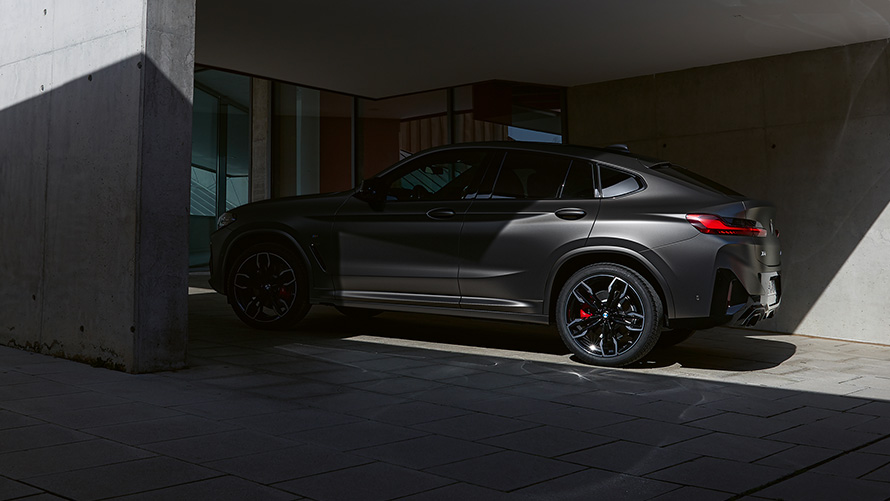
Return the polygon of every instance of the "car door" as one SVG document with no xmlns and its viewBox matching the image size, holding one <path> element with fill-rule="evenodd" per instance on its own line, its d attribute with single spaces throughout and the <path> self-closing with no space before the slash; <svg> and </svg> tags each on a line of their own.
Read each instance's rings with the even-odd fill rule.
<svg viewBox="0 0 890 501">
<path fill-rule="evenodd" d="M 457 281 L 459 238 L 463 218 L 493 150 L 481 148 L 465 148 L 434 152 L 422 155 L 367 181 L 362 190 L 345 202 L 338 212 L 333 226 L 339 255 L 335 272 L 338 294 L 345 302 L 356 301 L 427 306 L 459 307 L 459 290 Z"/>
<path fill-rule="evenodd" d="M 490 193 L 478 196 L 467 212 L 461 235 L 459 282 L 462 298 L 460 308 L 503 311 L 526 314 L 543 314 L 544 293 L 549 274 L 557 261 L 567 253 L 584 245 L 597 216 L 599 200 L 595 198 L 594 165 L 588 161 L 545 153 L 519 150 L 509 150 L 496 177 L 487 177 L 483 185 L 491 185 Z"/>
</svg>

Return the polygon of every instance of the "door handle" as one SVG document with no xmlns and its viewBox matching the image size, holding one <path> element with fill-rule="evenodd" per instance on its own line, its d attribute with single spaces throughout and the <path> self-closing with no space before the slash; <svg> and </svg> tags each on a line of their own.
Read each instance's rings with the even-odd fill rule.
<svg viewBox="0 0 890 501">
<path fill-rule="evenodd" d="M 425 214 L 432 219 L 447 219 L 452 217 L 456 215 L 455 211 L 451 209 L 443 208 L 435 208 L 437 209 L 432 209 Z"/>
<path fill-rule="evenodd" d="M 586 216 L 586 212 L 584 210 L 575 208 L 566 208 L 555 211 L 555 215 L 558 217 L 565 220 L 575 220 L 580 219 Z"/>
</svg>

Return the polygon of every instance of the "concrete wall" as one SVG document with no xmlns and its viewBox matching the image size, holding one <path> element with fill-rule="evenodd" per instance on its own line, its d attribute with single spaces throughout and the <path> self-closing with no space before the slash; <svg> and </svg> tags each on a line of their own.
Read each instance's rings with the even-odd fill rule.
<svg viewBox="0 0 890 501">
<path fill-rule="evenodd" d="M 783 251 L 784 303 L 776 318 L 760 324 L 757 328 L 825 337 L 890 344 L 890 258 L 890 56 L 887 40 L 576 87 L 568 91 L 570 142 L 591 145 L 627 143 L 633 151 L 680 163 L 752 197 L 771 201 L 777 206 Z"/>
<path fill-rule="evenodd" d="M 0 175 L 0 343 L 134 372 L 183 366 L 187 336 L 187 242 L 194 37 L 194 2 L 175 0 L 50 0 L 40 2 L 0 1 Z"/>
</svg>

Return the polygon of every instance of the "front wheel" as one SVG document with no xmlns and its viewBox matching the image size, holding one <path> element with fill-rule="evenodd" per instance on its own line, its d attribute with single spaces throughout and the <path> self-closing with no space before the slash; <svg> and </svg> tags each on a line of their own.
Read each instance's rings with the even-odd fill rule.
<svg viewBox="0 0 890 501">
<path fill-rule="evenodd" d="M 556 320 L 560 336 L 568 348 L 583 362 L 601 366 L 618 367 L 630 364 L 645 356 L 657 343 L 660 331 L 662 314 L 662 304 L 653 288 L 641 275 L 627 267 L 615 264 L 594 264 L 580 270 L 570 277 L 561 289 L 556 308 Z"/>
<path fill-rule="evenodd" d="M 275 244 L 261 244 L 249 248 L 236 259 L 229 273 L 227 290 L 229 302 L 237 316 L 248 325 L 255 328 L 276 329 L 289 327 L 303 318 L 309 309 L 307 276 L 302 262 L 294 252 L 283 246 Z"/>
</svg>

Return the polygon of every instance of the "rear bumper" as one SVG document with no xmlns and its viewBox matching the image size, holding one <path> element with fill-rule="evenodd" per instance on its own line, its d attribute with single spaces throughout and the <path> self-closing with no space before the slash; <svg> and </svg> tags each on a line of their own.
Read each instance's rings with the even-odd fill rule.
<svg viewBox="0 0 890 501">
<path fill-rule="evenodd" d="M 731 325 L 751 327 L 761 320 L 771 318 L 780 306 L 781 302 L 781 278 L 779 272 L 759 273 L 761 289 L 764 293 L 757 295 L 750 295 L 745 303 L 741 304 L 731 305 L 727 308 L 727 315 L 731 315 Z"/>
</svg>

